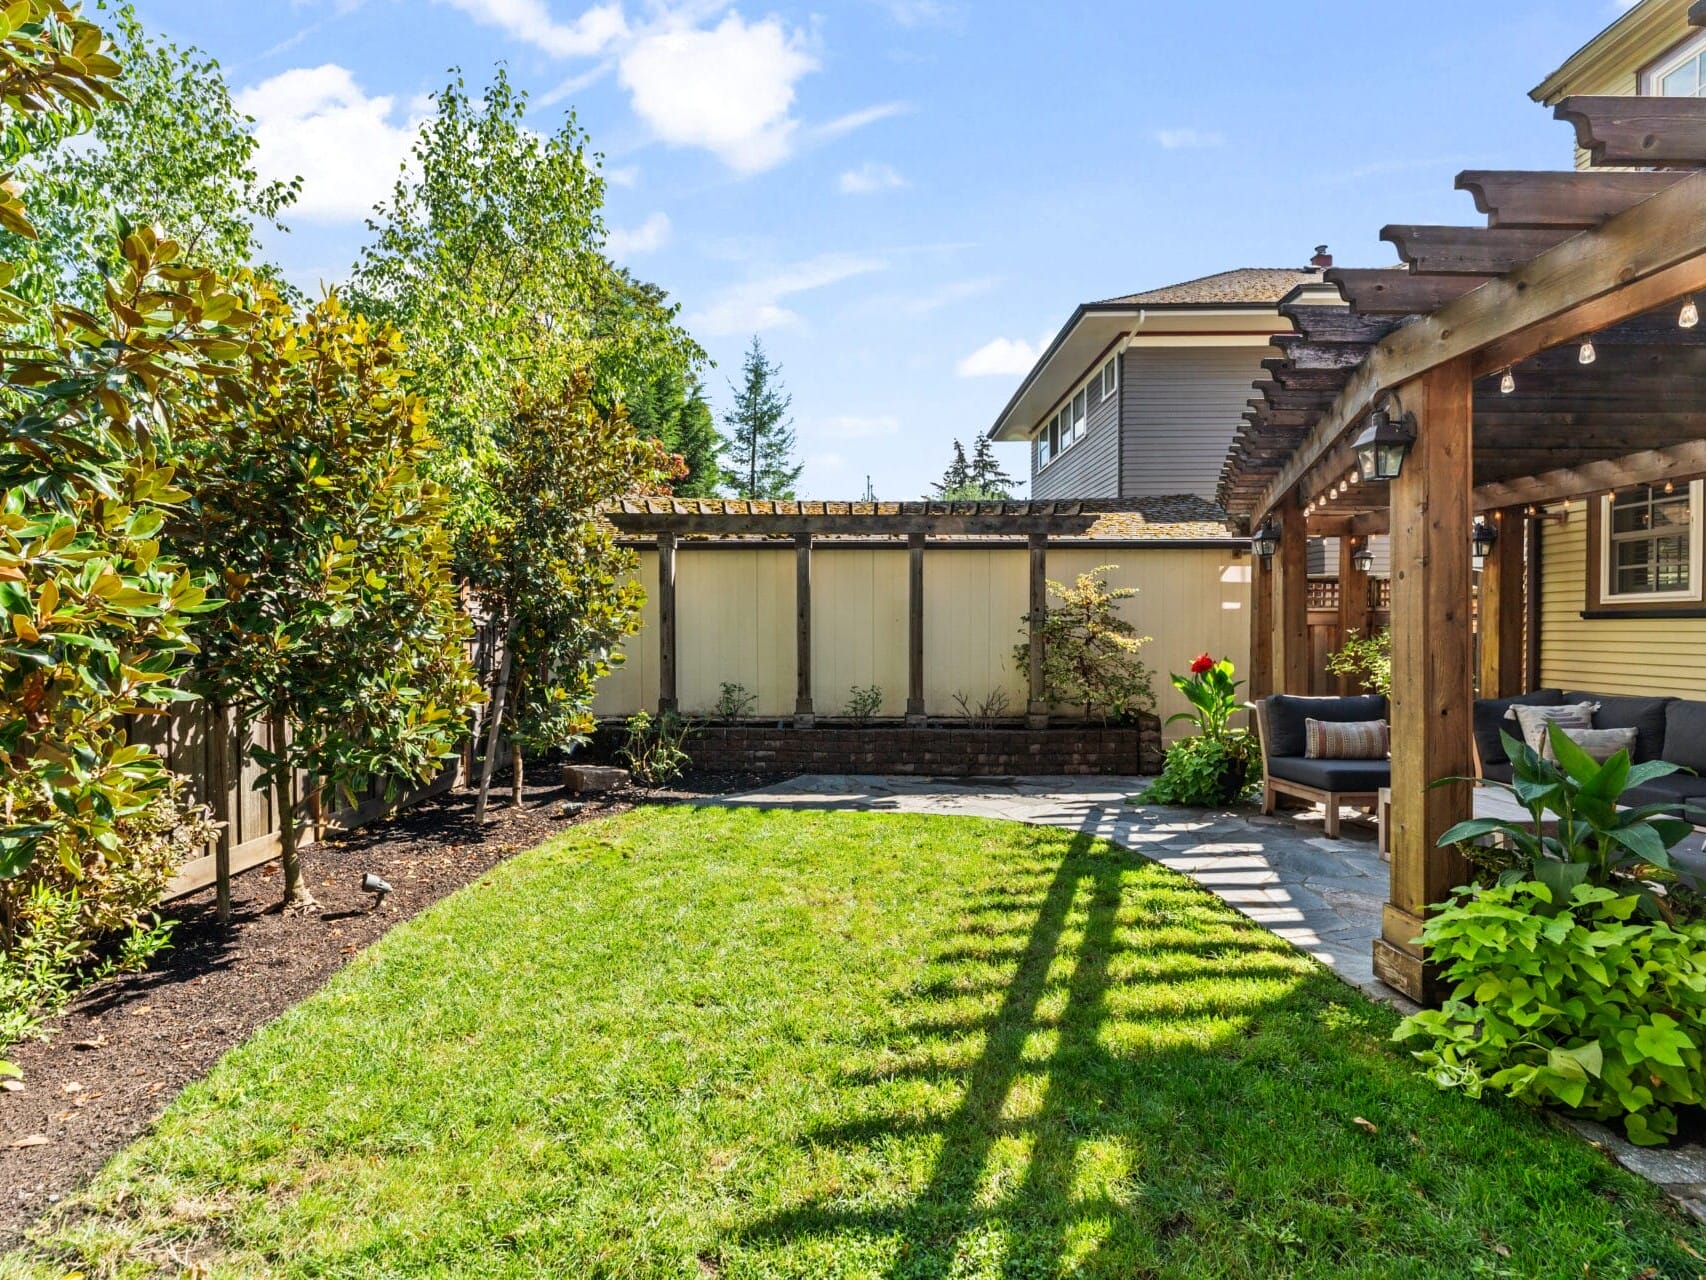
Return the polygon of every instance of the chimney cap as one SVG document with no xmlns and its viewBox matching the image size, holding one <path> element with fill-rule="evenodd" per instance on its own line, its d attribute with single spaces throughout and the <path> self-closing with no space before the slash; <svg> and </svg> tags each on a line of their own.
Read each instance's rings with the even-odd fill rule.
<svg viewBox="0 0 1706 1280">
<path fill-rule="evenodd" d="M 1312 268 L 1325 269 L 1332 267 L 1334 259 L 1328 251 L 1328 245 L 1322 244 L 1315 247 L 1315 255 L 1311 260 L 1310 264 Z"/>
</svg>

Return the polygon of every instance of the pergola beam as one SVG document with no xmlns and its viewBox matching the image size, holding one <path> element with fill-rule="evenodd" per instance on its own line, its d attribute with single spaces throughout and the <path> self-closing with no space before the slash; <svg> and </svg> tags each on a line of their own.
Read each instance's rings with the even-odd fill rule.
<svg viewBox="0 0 1706 1280">
<path fill-rule="evenodd" d="M 1482 276 L 1501 275 L 1581 232 L 1576 227 L 1496 228 L 1414 225 L 1389 225 L 1380 232 L 1381 238 L 1393 244 L 1401 258 L 1417 275 Z"/>
<path fill-rule="evenodd" d="M 1332 268 L 1325 273 L 1326 282 L 1336 285 L 1354 312 L 1364 315 L 1418 315 L 1431 312 L 1459 298 L 1493 277 L 1487 276 L 1421 276 L 1398 269 L 1368 269 Z"/>
<path fill-rule="evenodd" d="M 1588 230 L 1661 192 L 1686 175 L 1675 172 L 1613 171 L 1599 172 L 1505 171 L 1470 170 L 1459 174 L 1455 185 L 1471 194 L 1479 211 L 1487 215 L 1493 228 L 1571 227 Z"/>
<path fill-rule="evenodd" d="M 1575 127 L 1578 146 L 1589 154 L 1594 166 L 1623 165 L 1699 168 L 1706 157 L 1706 99 L 1681 97 L 1576 95 L 1564 98 L 1554 108 L 1556 117 Z"/>
<path fill-rule="evenodd" d="M 1338 446 L 1378 396 L 1456 358 L 1473 357 L 1473 375 L 1518 362 L 1566 338 L 1555 331 L 1562 317 L 1580 325 L 1576 334 L 1589 333 L 1652 309 L 1667 298 L 1706 288 L 1706 173 L 1694 173 L 1594 230 L 1575 235 L 1529 262 L 1395 331 L 1377 346 L 1250 515 L 1257 520 Z"/>
</svg>

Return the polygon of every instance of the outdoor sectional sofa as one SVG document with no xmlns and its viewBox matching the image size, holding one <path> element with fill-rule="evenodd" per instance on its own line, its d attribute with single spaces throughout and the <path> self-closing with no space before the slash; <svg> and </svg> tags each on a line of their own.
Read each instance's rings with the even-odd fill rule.
<svg viewBox="0 0 1706 1280">
<path fill-rule="evenodd" d="M 1480 776 L 1497 781 L 1511 781 L 1512 769 L 1500 736 L 1502 731 L 1520 738 L 1515 720 L 1506 716 L 1514 705 L 1554 706 L 1586 702 L 1599 704 L 1593 719 L 1596 728 L 1635 728 L 1637 736 L 1631 758 L 1637 763 L 1662 759 L 1688 770 L 1634 787 L 1624 793 L 1624 803 L 1633 805 L 1666 804 L 1697 825 L 1706 825 L 1706 702 L 1666 697 L 1637 697 L 1570 690 L 1545 689 L 1516 698 L 1478 701 L 1474 707 L 1474 735 Z"/>
<path fill-rule="evenodd" d="M 1381 695 L 1338 697 L 1306 697 L 1275 694 L 1255 704 L 1264 778 L 1262 813 L 1273 814 L 1281 794 L 1324 806 L 1326 836 L 1338 836 L 1341 805 L 1375 809 L 1380 791 L 1390 786 L 1390 760 L 1308 758 L 1305 720 L 1359 722 L 1389 719 L 1387 699 Z"/>
</svg>

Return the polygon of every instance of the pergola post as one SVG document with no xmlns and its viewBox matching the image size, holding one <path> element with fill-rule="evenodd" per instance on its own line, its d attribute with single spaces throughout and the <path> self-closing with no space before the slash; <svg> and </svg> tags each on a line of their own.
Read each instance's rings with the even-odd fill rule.
<svg viewBox="0 0 1706 1280">
<path fill-rule="evenodd" d="M 1483 517 L 1496 531 L 1497 537 L 1481 571 L 1479 620 L 1480 638 L 1480 698 L 1504 698 L 1526 693 L 1524 636 L 1526 608 L 1525 577 L 1526 518 L 1521 506 L 1490 512 Z"/>
<path fill-rule="evenodd" d="M 924 560 L 926 537 L 922 532 L 908 535 L 909 568 L 908 611 L 909 627 L 908 650 L 908 695 L 906 716 L 908 724 L 923 724 L 926 718 L 924 675 Z"/>
<path fill-rule="evenodd" d="M 1252 699 L 1260 699 L 1275 692 L 1273 657 L 1274 611 L 1274 578 L 1271 559 L 1251 553 L 1250 669 L 1247 687 Z"/>
<path fill-rule="evenodd" d="M 1352 632 L 1366 637 L 1370 632 L 1369 575 L 1356 567 L 1355 555 L 1363 540 L 1346 533 L 1339 538 L 1339 643 L 1347 642 Z M 1363 689 L 1355 686 L 1355 678 L 1349 675 L 1340 677 L 1340 693 L 1348 695 L 1361 693 Z"/>
<path fill-rule="evenodd" d="M 1275 509 L 1280 525 L 1280 544 L 1272 563 L 1274 582 L 1273 672 L 1276 692 L 1297 695 L 1310 694 L 1311 659 L 1308 629 L 1307 544 L 1307 523 L 1300 503 L 1294 492 Z"/>
<path fill-rule="evenodd" d="M 678 710 L 676 654 L 677 650 L 676 552 L 678 536 L 671 531 L 657 534 L 658 567 L 659 694 L 658 707 L 659 714 Z"/>
<path fill-rule="evenodd" d="M 1048 607 L 1046 567 L 1047 537 L 1045 533 L 1034 532 L 1029 535 L 1029 611 L 1028 695 L 1027 722 L 1031 728 L 1047 728 L 1049 713 L 1044 676 L 1044 621 Z"/>
<path fill-rule="evenodd" d="M 1426 1003 L 1439 994 L 1418 939 L 1427 910 L 1468 879 L 1466 862 L 1453 850 L 1436 847 L 1440 834 L 1471 812 L 1471 788 L 1464 781 L 1434 789 L 1435 780 L 1473 774 L 1471 722 L 1473 645 L 1471 632 L 1473 483 L 1472 450 L 1473 397 L 1470 362 L 1460 358 L 1435 369 L 1400 389 L 1403 406 L 1417 415 L 1417 438 L 1400 476 L 1391 483 L 1393 687 L 1391 701 L 1392 781 L 1390 893 L 1373 959 L 1378 978 L 1412 998 Z"/>
<path fill-rule="evenodd" d="M 797 687 L 795 721 L 798 727 L 811 727 L 815 722 L 812 670 L 812 607 L 811 584 L 812 534 L 805 532 L 795 534 L 796 556 L 797 672 Z"/>
</svg>

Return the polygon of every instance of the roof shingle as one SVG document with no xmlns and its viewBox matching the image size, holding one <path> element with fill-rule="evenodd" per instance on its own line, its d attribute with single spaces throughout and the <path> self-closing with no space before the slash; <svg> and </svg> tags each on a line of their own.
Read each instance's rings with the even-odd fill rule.
<svg viewBox="0 0 1706 1280">
<path fill-rule="evenodd" d="M 1147 291 L 1104 300 L 1094 305 L 1181 305 L 1276 304 L 1301 284 L 1322 282 L 1322 272 L 1315 268 L 1238 268 Z"/>
</svg>

